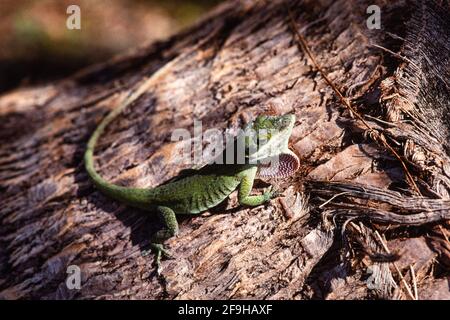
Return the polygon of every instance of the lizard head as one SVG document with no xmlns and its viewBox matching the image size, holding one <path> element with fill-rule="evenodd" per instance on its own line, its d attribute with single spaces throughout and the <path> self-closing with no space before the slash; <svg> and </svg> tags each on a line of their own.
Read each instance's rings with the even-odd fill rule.
<svg viewBox="0 0 450 320">
<path fill-rule="evenodd" d="M 290 114 L 280 116 L 260 115 L 245 128 L 246 138 L 245 142 L 248 153 L 248 159 L 253 163 L 257 163 L 259 168 L 259 176 L 264 177 L 271 178 L 275 177 L 280 178 L 292 175 L 299 167 L 299 159 L 288 147 L 289 140 L 295 123 L 295 116 Z"/>
</svg>

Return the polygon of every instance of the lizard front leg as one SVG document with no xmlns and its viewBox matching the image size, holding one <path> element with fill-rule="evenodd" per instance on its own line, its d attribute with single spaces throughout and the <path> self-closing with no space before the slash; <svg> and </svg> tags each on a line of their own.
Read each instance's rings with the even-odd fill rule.
<svg viewBox="0 0 450 320">
<path fill-rule="evenodd" d="M 242 174 L 240 185 L 239 184 L 238 197 L 239 203 L 242 205 L 253 206 L 257 206 L 262 204 L 268 201 L 272 198 L 278 193 L 270 190 L 265 192 L 261 195 L 255 195 L 251 196 L 250 194 L 253 187 L 254 180 L 256 175 L 257 169 L 258 168 L 254 167 L 244 171 Z"/>
<path fill-rule="evenodd" d="M 176 216 L 173 210 L 168 207 L 160 206 L 157 207 L 158 215 L 164 225 L 163 229 L 156 232 L 153 236 L 151 240 L 151 247 L 155 254 L 155 262 L 157 270 L 158 276 L 160 273 L 161 258 L 163 255 L 167 257 L 171 257 L 171 254 L 165 249 L 163 245 L 164 241 L 172 237 L 177 235 L 179 230 L 177 221 Z M 144 251 L 144 255 L 148 254 Z"/>
</svg>

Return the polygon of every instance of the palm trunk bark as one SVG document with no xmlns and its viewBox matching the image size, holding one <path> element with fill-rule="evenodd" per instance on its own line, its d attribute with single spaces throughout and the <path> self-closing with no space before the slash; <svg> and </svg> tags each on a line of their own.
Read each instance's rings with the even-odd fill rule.
<svg viewBox="0 0 450 320">
<path fill-rule="evenodd" d="M 147 299 L 222 299 L 397 298 L 412 298 L 407 286 L 412 286 L 408 274 L 402 280 L 397 271 L 406 272 L 414 262 L 420 298 L 449 298 L 448 285 L 450 253 L 448 215 L 450 180 L 449 124 L 450 72 L 449 6 L 447 1 L 364 1 L 360 0 L 248 1 L 227 1 L 188 30 L 172 38 L 84 70 L 64 80 L 38 87 L 21 88 L 0 97 L 0 298 L 114 299 L 142 298 Z M 235 197 L 209 214 L 180 219 L 180 235 L 167 243 L 176 259 L 163 261 L 164 286 L 154 274 L 151 256 L 141 256 L 158 225 L 157 218 L 111 201 L 92 187 L 82 162 L 87 140 L 101 119 L 145 79 L 161 69 L 152 89 L 132 105 L 107 131 L 97 147 L 96 165 L 105 178 L 125 186 L 154 187 L 183 169 L 175 161 L 176 144 L 170 140 L 173 128 L 193 129 L 195 119 L 201 120 L 203 128 L 236 129 L 259 112 L 295 113 L 298 120 L 291 140 L 292 148 L 301 158 L 301 168 L 295 177 L 282 182 L 285 197 L 255 209 L 239 208 Z M 364 119 L 360 119 L 344 105 L 302 48 L 290 23 L 288 11 L 324 73 Z M 374 4 L 381 8 L 381 29 L 367 29 L 367 6 Z M 81 271 L 81 289 L 67 288 L 67 267 L 77 265 Z M 395 214 L 403 217 L 421 213 L 425 218 L 414 224 L 389 219 Z M 373 287 L 368 285 L 368 267 L 381 275 Z M 346 181 L 339 186 L 319 181 Z M 399 253 L 400 259 L 393 265 L 394 253 Z"/>
</svg>

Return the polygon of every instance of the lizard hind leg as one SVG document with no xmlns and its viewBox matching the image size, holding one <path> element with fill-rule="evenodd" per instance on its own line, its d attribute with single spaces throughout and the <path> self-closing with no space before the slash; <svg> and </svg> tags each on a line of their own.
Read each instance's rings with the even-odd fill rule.
<svg viewBox="0 0 450 320">
<path fill-rule="evenodd" d="M 152 237 L 150 246 L 152 250 L 155 254 L 155 262 L 157 274 L 160 275 L 161 271 L 161 260 L 162 256 L 169 258 L 173 257 L 163 246 L 164 241 L 174 236 L 178 235 L 178 225 L 177 221 L 176 216 L 173 210 L 168 207 L 158 206 L 157 209 L 159 218 L 163 224 L 163 228 L 155 233 Z M 149 253 L 144 251 L 143 255 L 147 255 Z"/>
</svg>

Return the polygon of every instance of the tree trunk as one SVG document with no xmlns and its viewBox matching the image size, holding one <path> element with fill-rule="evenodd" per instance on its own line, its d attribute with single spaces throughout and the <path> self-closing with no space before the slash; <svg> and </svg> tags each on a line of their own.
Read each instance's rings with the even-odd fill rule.
<svg viewBox="0 0 450 320">
<path fill-rule="evenodd" d="M 361 1 L 357 0 L 253 1 L 224 2 L 194 27 L 172 38 L 90 68 L 60 82 L 32 88 L 21 88 L 0 97 L 0 298 L 81 299 L 91 298 L 198 299 L 273 299 L 414 298 L 414 283 L 420 298 L 449 298 L 450 232 L 448 222 L 450 209 L 450 123 L 447 115 L 450 110 L 450 65 L 449 6 L 447 1 Z M 101 119 L 149 76 L 154 86 L 131 106 L 107 129 L 96 151 L 96 167 L 106 179 L 125 186 L 153 187 L 174 176 L 183 168 L 175 162 L 178 143 L 170 140 L 174 128 L 193 130 L 194 120 L 200 120 L 204 130 L 212 128 L 236 130 L 260 112 L 295 113 L 298 121 L 291 138 L 291 146 L 301 159 L 301 168 L 295 176 L 280 183 L 285 196 L 253 209 L 239 207 L 234 194 L 226 204 L 202 215 L 180 218 L 180 235 L 166 243 L 176 259 L 162 261 L 162 280 L 154 274 L 153 255 L 143 256 L 151 235 L 160 225 L 153 215 L 113 202 L 95 189 L 84 170 L 83 158 L 86 142 Z M 381 29 L 368 30 L 366 7 L 376 3 L 381 9 Z M 81 288 L 72 290 L 66 282 L 71 264 L 81 269 Z M 297 27 L 324 73 L 319 72 L 294 31 Z M 351 112 L 324 77 L 325 74 L 352 105 Z M 410 265 L 414 265 L 415 277 L 411 278 Z M 338 185 L 327 181 L 346 181 Z"/>
</svg>

